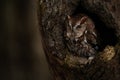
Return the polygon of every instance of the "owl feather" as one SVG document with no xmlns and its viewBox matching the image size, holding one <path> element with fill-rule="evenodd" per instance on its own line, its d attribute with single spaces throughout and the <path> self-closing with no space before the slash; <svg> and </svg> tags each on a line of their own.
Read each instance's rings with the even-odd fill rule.
<svg viewBox="0 0 120 80">
<path fill-rule="evenodd" d="M 69 16 L 68 14 L 67 18 L 68 22 L 67 24 L 68 24 L 66 27 L 66 33 L 67 43 L 66 41 L 69 51 L 70 51 L 75 55 L 76 55 L 90 59 L 89 58 L 91 59 L 91 57 L 95 56 L 97 50 L 93 47 L 93 45 L 97 45 L 97 35 L 94 23 L 91 18 L 83 14 L 81 14 L 74 16 Z"/>
</svg>

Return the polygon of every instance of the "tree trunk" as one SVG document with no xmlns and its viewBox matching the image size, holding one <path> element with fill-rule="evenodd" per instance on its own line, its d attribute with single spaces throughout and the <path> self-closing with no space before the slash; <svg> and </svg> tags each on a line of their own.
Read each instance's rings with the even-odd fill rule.
<svg viewBox="0 0 120 80">
<path fill-rule="evenodd" d="M 119 44 L 120 34 L 120 17 L 119 13 L 120 7 L 120 1 L 116 0 L 40 0 L 40 11 L 39 15 L 40 25 L 40 30 L 42 34 L 42 41 L 44 49 L 47 59 L 49 63 L 50 69 L 53 75 L 54 80 L 119 80 L 120 78 L 120 58 L 119 60 L 120 53 L 119 48 L 120 48 Z M 66 43 L 64 36 L 65 27 L 66 23 L 65 24 L 66 16 L 69 15 L 75 15 L 80 13 L 83 13 L 91 17 L 95 23 L 97 29 L 99 33 L 102 40 L 101 46 L 102 48 L 100 49 L 102 49 L 92 62 L 91 64 L 81 67 L 79 63 L 79 57 L 77 56 L 72 55 L 68 50 L 65 43 Z M 77 61 L 77 65 L 76 63 Z"/>
<path fill-rule="evenodd" d="M 2 2 L 1 0 L 1 5 L 0 12 L 1 10 L 0 18 L 1 22 L 0 33 L 1 40 L 0 38 L 0 80 L 42 80 L 40 79 L 45 80 L 51 79 L 49 77 L 49 72 L 47 63 L 45 57 L 41 42 L 41 36 L 39 31 L 38 16 L 37 17 L 38 13 L 37 14 L 38 5 L 39 1 L 37 0 L 3 0 Z"/>
</svg>

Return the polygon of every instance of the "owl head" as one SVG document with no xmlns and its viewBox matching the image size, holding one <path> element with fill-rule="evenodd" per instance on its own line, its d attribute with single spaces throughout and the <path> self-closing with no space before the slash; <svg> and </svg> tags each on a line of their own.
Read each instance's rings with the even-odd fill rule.
<svg viewBox="0 0 120 80">
<path fill-rule="evenodd" d="M 88 16 L 84 15 L 80 15 L 73 17 L 72 17 L 68 15 L 67 18 L 68 22 L 67 25 L 68 23 L 67 28 L 67 33 L 66 34 L 67 38 L 72 39 L 78 40 L 78 38 L 82 37 L 87 31 L 92 32 L 93 32 L 94 27 L 94 23 L 93 22 Z M 93 35 L 95 35 L 94 32 Z"/>
</svg>

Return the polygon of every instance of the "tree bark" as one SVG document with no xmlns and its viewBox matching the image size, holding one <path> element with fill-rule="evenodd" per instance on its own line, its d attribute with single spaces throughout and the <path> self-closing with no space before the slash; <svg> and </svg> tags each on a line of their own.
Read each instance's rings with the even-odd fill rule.
<svg viewBox="0 0 120 80">
<path fill-rule="evenodd" d="M 40 12 L 39 16 L 40 24 L 40 30 L 42 34 L 42 41 L 45 53 L 54 79 L 52 80 L 119 80 L 120 76 L 120 71 L 119 73 L 120 65 L 120 58 L 119 60 L 120 53 L 119 49 L 120 27 L 120 17 L 119 13 L 120 5 L 119 7 L 120 1 L 116 0 L 40 0 Z M 93 62 L 91 64 L 84 67 L 77 66 L 80 65 L 75 63 L 80 60 L 79 59 L 79 58 L 72 55 L 67 55 L 71 53 L 69 53 L 67 48 L 65 44 L 64 32 L 65 30 L 65 20 L 67 15 L 74 15 L 79 13 L 84 13 L 91 17 L 96 24 L 98 30 L 103 40 L 102 47 L 103 47 L 102 51 L 98 52 L 101 54 L 99 55 L 97 55 Z M 108 56 L 106 51 L 112 50 L 114 47 L 114 51 L 110 53 L 115 55 L 114 56 L 112 59 L 109 55 Z M 101 56 L 105 58 L 101 59 Z M 109 45 L 112 47 L 112 48 L 109 47 Z M 109 61 L 108 58 L 108 57 L 110 57 Z M 109 50 L 108 47 L 110 48 Z"/>
</svg>

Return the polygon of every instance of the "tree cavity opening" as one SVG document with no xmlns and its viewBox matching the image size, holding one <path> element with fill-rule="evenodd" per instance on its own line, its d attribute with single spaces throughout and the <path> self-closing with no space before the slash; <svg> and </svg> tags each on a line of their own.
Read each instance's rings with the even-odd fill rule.
<svg viewBox="0 0 120 80">
<path fill-rule="evenodd" d="M 80 14 L 81 13 L 85 14 L 91 18 L 95 24 L 95 27 L 97 31 L 99 39 L 98 38 L 99 44 L 99 51 L 102 51 L 107 45 L 114 46 L 117 44 L 118 40 L 117 35 L 116 37 L 116 32 L 114 28 L 110 28 L 109 26 L 105 26 L 107 25 L 102 21 L 104 20 L 100 20 L 102 19 L 96 14 L 92 12 L 90 12 L 84 8 L 80 6 L 78 6 L 74 13 L 72 15 Z"/>
</svg>

